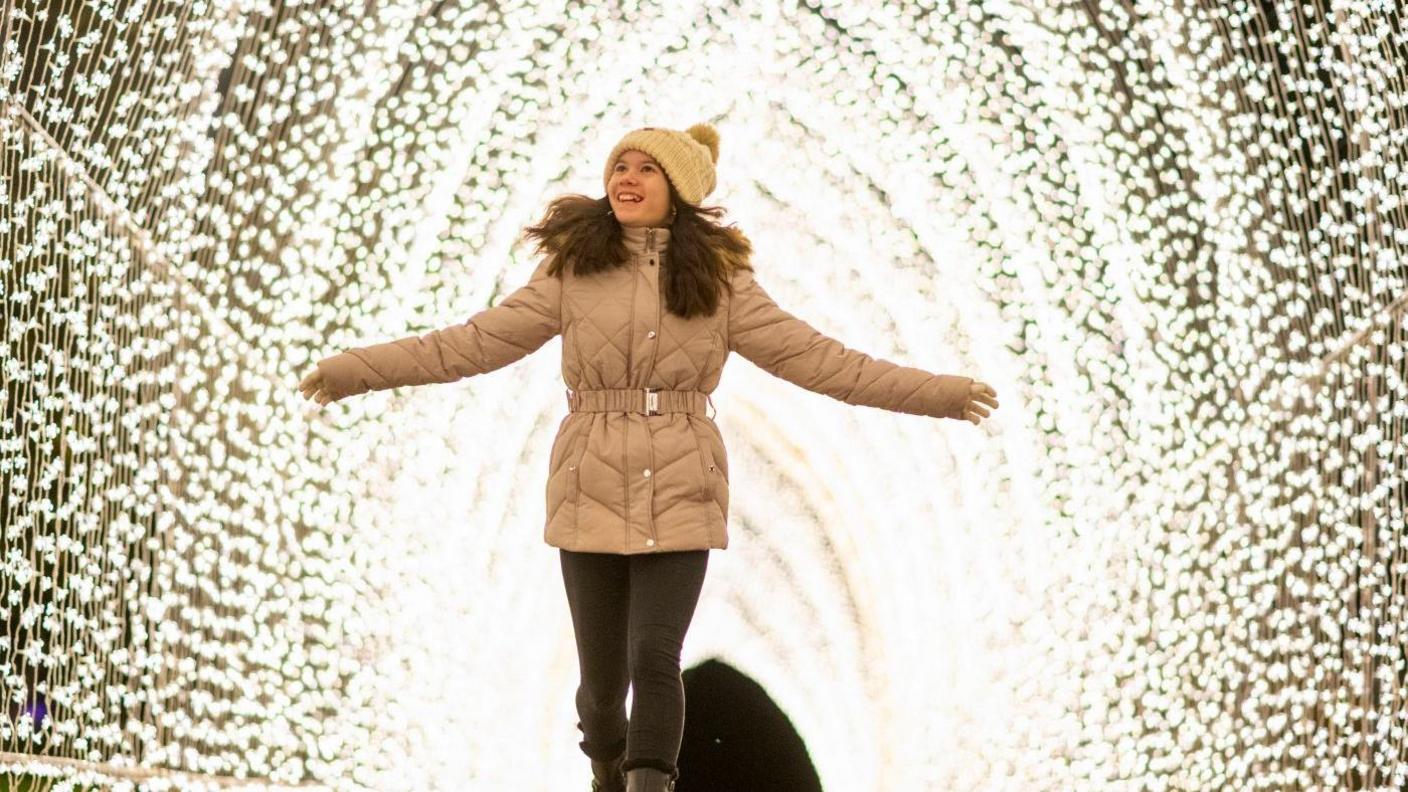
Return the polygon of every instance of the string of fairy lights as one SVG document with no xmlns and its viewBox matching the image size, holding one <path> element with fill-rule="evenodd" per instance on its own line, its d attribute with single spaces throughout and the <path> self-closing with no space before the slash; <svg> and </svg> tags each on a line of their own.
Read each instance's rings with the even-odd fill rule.
<svg viewBox="0 0 1408 792">
<path fill-rule="evenodd" d="M 781 305 L 847 345 L 886 359 L 993 383 L 1004 406 L 979 428 L 839 405 L 734 360 L 714 397 L 730 456 L 732 545 L 715 557 L 685 649 L 685 666 L 716 658 L 759 682 L 797 730 L 826 789 L 1398 789 L 1408 785 L 1408 541 L 1405 537 L 1405 221 L 1408 37 L 1388 2 L 1115 3 L 328 3 L 0 1 L 0 408 L 0 693 L 0 776 L 32 787 L 520 789 L 528 767 L 545 788 L 570 788 L 587 778 L 575 728 L 576 654 L 554 554 L 540 542 L 546 453 L 564 409 L 556 340 L 515 366 L 459 384 L 367 394 L 319 411 L 294 386 L 320 356 L 461 321 L 517 286 L 536 262 L 518 234 L 557 193 L 600 193 L 600 158 L 627 128 L 711 121 L 722 133 L 718 203 L 755 243 L 758 276 Z"/>
</svg>

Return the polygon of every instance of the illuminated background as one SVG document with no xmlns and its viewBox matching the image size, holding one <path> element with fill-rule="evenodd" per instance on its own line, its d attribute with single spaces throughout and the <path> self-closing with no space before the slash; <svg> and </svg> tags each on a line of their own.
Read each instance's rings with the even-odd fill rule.
<svg viewBox="0 0 1408 792">
<path fill-rule="evenodd" d="M 759 276 L 783 306 L 858 350 L 934 371 L 972 375 L 995 386 L 1003 406 L 982 427 L 848 406 L 770 377 L 735 355 L 714 400 L 732 461 L 731 548 L 715 554 L 683 659 L 753 680 L 788 718 L 826 790 L 1398 789 L 1408 781 L 1408 553 L 1403 512 L 1408 34 L 1390 3 L 767 3 L 137 2 L 4 2 L 0 260 L 4 560 L 0 575 L 1 772 L 184 784 L 242 779 L 382 790 L 587 788 L 572 705 L 577 663 L 555 552 L 540 541 L 547 452 L 565 407 L 556 339 L 520 364 L 465 382 L 364 395 L 319 411 L 295 387 L 320 356 L 461 321 L 524 282 L 536 260 L 518 234 L 560 192 L 600 193 L 601 158 L 628 128 L 710 121 L 722 132 L 716 203 L 755 241 Z M 680 789 L 705 772 L 748 751 L 690 723 Z M 692 714 L 720 690 L 691 686 Z"/>
</svg>

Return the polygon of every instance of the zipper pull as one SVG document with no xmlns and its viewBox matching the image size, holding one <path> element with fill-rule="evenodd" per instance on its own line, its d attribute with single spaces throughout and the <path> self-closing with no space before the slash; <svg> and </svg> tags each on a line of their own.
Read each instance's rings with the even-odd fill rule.
<svg viewBox="0 0 1408 792">
<path fill-rule="evenodd" d="M 647 228 L 647 250 L 654 250 L 654 244 L 655 228 Z"/>
</svg>

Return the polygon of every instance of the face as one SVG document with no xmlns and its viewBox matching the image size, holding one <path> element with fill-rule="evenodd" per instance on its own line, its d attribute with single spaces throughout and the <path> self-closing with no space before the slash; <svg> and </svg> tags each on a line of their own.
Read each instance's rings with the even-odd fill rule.
<svg viewBox="0 0 1408 792">
<path fill-rule="evenodd" d="M 612 212 L 623 226 L 644 227 L 658 227 L 666 224 L 671 214 L 668 180 L 664 172 L 651 157 L 637 150 L 625 150 L 613 165 L 607 190 Z M 640 200 L 623 199 L 623 194 Z"/>
</svg>

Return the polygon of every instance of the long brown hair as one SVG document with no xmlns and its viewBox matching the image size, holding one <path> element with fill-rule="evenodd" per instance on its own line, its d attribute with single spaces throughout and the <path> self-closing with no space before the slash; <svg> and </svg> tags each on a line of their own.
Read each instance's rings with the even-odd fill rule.
<svg viewBox="0 0 1408 792">
<path fill-rule="evenodd" d="M 670 201 L 675 211 L 666 254 L 662 260 L 666 309 L 683 318 L 713 314 L 720 305 L 720 286 L 731 289 L 731 275 L 739 269 L 751 270 L 751 242 L 734 226 L 721 226 L 716 220 L 727 211 L 717 206 L 693 206 L 680 199 L 673 186 L 669 185 Z M 560 278 L 563 269 L 570 266 L 574 276 L 586 276 L 629 264 L 629 253 L 623 241 L 623 227 L 611 212 L 608 196 L 596 199 L 580 194 L 565 194 L 552 200 L 539 223 L 524 228 L 526 237 L 537 240 L 537 252 L 554 256 L 547 272 Z"/>
</svg>

